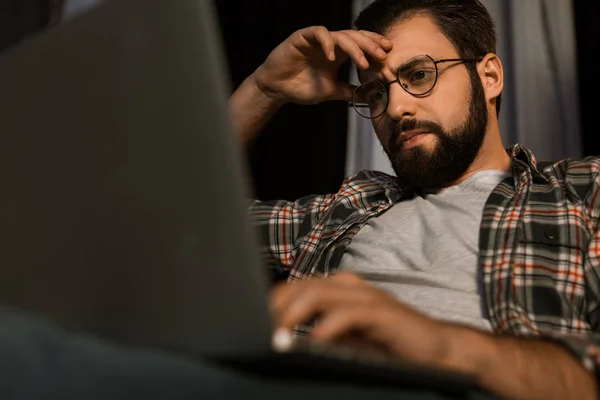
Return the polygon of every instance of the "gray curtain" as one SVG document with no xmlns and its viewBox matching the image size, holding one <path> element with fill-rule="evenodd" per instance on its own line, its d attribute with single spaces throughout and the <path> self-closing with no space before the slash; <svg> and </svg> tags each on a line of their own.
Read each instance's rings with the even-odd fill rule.
<svg viewBox="0 0 600 400">
<path fill-rule="evenodd" d="M 497 25 L 499 45 L 498 52 L 505 69 L 506 83 L 500 121 L 501 130 L 505 144 L 519 142 L 532 149 L 539 159 L 552 160 L 570 157 L 578 158 L 582 156 L 580 129 L 574 17 L 572 0 L 481 0 L 492 15 Z"/>
<path fill-rule="evenodd" d="M 63 10 L 63 14 L 62 19 L 65 20 L 69 19 L 78 14 L 90 8 L 96 4 L 104 0 L 64 0 Z"/>
<path fill-rule="evenodd" d="M 348 121 L 348 132 L 346 166 L 346 175 L 350 176 L 364 169 L 376 170 L 388 173 L 393 175 L 393 171 L 380 143 L 376 137 L 370 120 L 361 117 L 351 108 L 349 108 Z M 353 19 L 359 14 L 359 12 L 374 0 L 353 0 Z M 350 79 L 350 83 L 357 85 L 358 81 L 356 68 L 351 68 Z"/>
<path fill-rule="evenodd" d="M 532 149 L 539 160 L 555 160 L 569 157 L 578 158 L 582 156 L 580 130 L 574 18 L 574 14 L 571 0 L 480 0 L 488 9 L 495 22 L 498 35 L 498 54 L 503 63 L 505 74 L 505 83 L 500 121 L 500 127 L 504 144 L 508 145 L 518 142 Z M 389 163 L 376 138 L 368 121 L 362 120 L 351 108 L 349 114 L 348 151 L 346 171 L 349 176 L 363 169 L 375 169 L 390 172 Z M 353 0 L 355 15 L 373 0 Z"/>
</svg>

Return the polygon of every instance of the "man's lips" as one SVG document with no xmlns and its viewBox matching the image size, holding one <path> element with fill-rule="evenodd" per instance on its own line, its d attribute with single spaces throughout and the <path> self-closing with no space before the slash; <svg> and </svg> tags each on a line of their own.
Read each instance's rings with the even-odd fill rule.
<svg viewBox="0 0 600 400">
<path fill-rule="evenodd" d="M 418 135 L 431 133 L 430 131 L 424 130 L 413 130 L 411 131 L 406 131 L 401 134 L 399 138 L 400 144 L 403 142 L 408 140 Z"/>
</svg>

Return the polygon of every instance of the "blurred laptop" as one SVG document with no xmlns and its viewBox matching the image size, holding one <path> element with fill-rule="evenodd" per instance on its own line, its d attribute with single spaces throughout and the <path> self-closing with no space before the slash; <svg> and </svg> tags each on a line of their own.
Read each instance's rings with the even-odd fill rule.
<svg viewBox="0 0 600 400">
<path fill-rule="evenodd" d="M 271 341 L 272 327 L 267 302 L 268 283 L 245 207 L 251 194 L 243 153 L 227 115 L 227 101 L 230 90 L 227 69 L 212 3 L 195 0 L 148 1 L 144 0 L 104 0 L 97 5 L 0 55 L 0 180 L 4 186 L 0 198 L 0 303 L 48 316 L 67 329 L 94 334 L 134 346 L 166 349 L 264 373 L 379 384 L 406 385 L 417 384 L 457 392 L 477 387 L 474 377 L 339 348 L 298 342 L 288 348 L 274 352 Z"/>
</svg>

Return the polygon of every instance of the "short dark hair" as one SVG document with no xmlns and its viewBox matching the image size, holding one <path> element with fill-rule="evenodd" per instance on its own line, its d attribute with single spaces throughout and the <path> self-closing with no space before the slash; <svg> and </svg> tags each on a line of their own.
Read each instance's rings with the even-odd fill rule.
<svg viewBox="0 0 600 400">
<path fill-rule="evenodd" d="M 355 21 L 355 25 L 357 29 L 370 31 L 385 35 L 398 23 L 415 16 L 422 15 L 430 17 L 442 32 L 454 46 L 461 58 L 479 58 L 488 53 L 496 53 L 496 35 L 494 22 L 484 5 L 478 0 L 376 0 L 361 12 Z M 472 79 L 477 76 L 475 64 L 465 63 Z M 496 111 L 499 115 L 501 102 L 501 94 L 496 98 Z"/>
</svg>

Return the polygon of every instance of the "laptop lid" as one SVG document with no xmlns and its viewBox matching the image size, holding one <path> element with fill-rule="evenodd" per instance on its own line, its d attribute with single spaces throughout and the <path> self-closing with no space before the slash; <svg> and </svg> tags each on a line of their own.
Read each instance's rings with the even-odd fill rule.
<svg viewBox="0 0 600 400">
<path fill-rule="evenodd" d="M 3 186 L 0 198 L 0 302 L 49 316 L 68 328 L 92 332 L 130 344 L 171 348 L 194 354 L 213 356 L 251 354 L 269 349 L 271 326 L 266 297 L 266 282 L 246 215 L 245 201 L 248 191 L 241 150 L 227 117 L 228 83 L 219 34 L 211 2 L 194 0 L 148 1 L 142 0 L 107 0 L 60 25 L 23 42 L 0 57 L 0 180 Z"/>
</svg>

